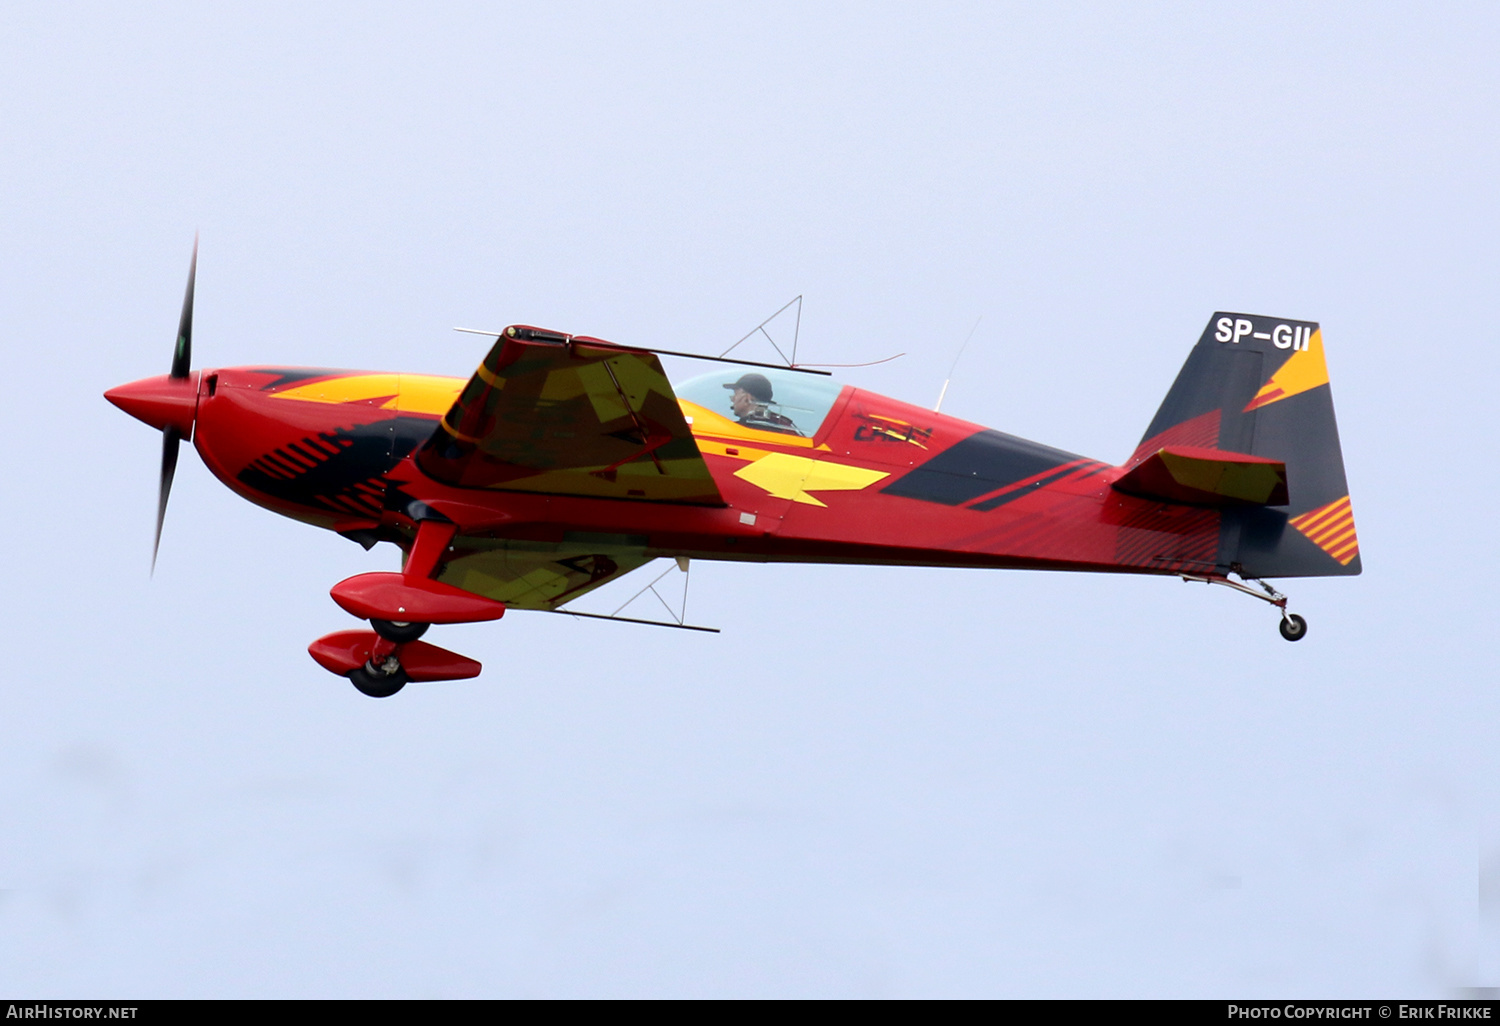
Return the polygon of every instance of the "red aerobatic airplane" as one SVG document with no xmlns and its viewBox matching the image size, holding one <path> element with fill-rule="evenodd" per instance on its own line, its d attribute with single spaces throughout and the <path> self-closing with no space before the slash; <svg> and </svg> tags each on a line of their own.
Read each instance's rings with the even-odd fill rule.
<svg viewBox="0 0 1500 1026">
<path fill-rule="evenodd" d="M 472 378 L 304 368 L 253 367 L 189 370 L 196 246 L 170 373 L 108 390 L 108 400 L 164 434 L 157 544 L 181 440 L 191 440 L 216 477 L 248 500 L 361 543 L 394 542 L 404 551 L 403 571 L 359 574 L 332 587 L 334 601 L 374 629 L 333 633 L 311 644 L 312 657 L 370 697 L 392 696 L 408 682 L 474 677 L 481 664 L 419 640 L 430 624 L 493 620 L 510 608 L 552 611 L 655 558 L 699 559 L 1041 569 L 1152 574 L 1227 585 L 1277 606 L 1285 639 L 1303 638 L 1307 624 L 1263 578 L 1359 574 L 1361 566 L 1319 327 L 1315 322 L 1215 313 L 1134 453 L 1119 467 L 1068 453 L 790 368 L 743 362 L 672 387 L 654 350 L 517 325 L 503 329 Z"/>
</svg>

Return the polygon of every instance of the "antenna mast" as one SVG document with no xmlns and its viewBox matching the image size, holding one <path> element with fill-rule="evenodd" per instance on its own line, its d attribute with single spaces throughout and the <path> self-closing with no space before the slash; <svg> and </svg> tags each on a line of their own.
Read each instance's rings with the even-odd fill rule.
<svg viewBox="0 0 1500 1026">
<path fill-rule="evenodd" d="M 982 320 L 982 314 L 974 323 L 956 355 L 947 377 L 944 382 L 937 401 L 934 407 L 934 412 L 939 412 L 954 372 L 963 353 Z"/>
</svg>

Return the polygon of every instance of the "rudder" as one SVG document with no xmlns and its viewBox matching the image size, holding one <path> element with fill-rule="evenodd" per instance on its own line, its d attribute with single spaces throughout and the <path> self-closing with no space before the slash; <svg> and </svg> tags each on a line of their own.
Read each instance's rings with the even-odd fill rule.
<svg viewBox="0 0 1500 1026">
<path fill-rule="evenodd" d="M 1134 468 L 1166 446 L 1185 446 L 1241 453 L 1282 461 L 1286 466 L 1287 503 L 1282 506 L 1234 505 L 1223 509 L 1216 563 L 1222 573 L 1232 569 L 1251 577 L 1280 577 L 1354 575 L 1362 570 L 1320 331 L 1318 323 L 1223 312 L 1213 315 L 1126 467 Z"/>
</svg>

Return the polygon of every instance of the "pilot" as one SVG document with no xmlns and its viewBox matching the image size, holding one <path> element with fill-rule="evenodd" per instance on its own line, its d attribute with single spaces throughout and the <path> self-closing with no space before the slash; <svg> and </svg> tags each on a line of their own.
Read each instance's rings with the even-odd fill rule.
<svg viewBox="0 0 1500 1026">
<path fill-rule="evenodd" d="M 747 373 L 735 382 L 723 384 L 723 388 L 732 390 L 731 407 L 740 424 L 757 429 L 802 436 L 791 419 L 782 414 L 769 410 L 767 405 L 773 402 L 773 392 L 771 382 L 765 376 L 757 373 Z"/>
</svg>

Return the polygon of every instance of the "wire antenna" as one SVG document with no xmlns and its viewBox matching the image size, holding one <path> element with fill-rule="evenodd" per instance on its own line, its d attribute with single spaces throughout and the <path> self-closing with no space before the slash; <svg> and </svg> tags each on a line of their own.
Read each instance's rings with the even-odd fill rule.
<svg viewBox="0 0 1500 1026">
<path fill-rule="evenodd" d="M 801 365 L 805 368 L 860 368 L 874 366 L 890 362 L 905 356 L 905 351 L 886 358 L 860 363 L 843 363 L 813 364 Z"/>
<path fill-rule="evenodd" d="M 937 401 L 934 407 L 934 412 L 939 412 L 948 388 L 960 359 L 982 320 L 982 314 L 974 323 L 956 355 L 947 377 L 944 382 Z"/>
</svg>

